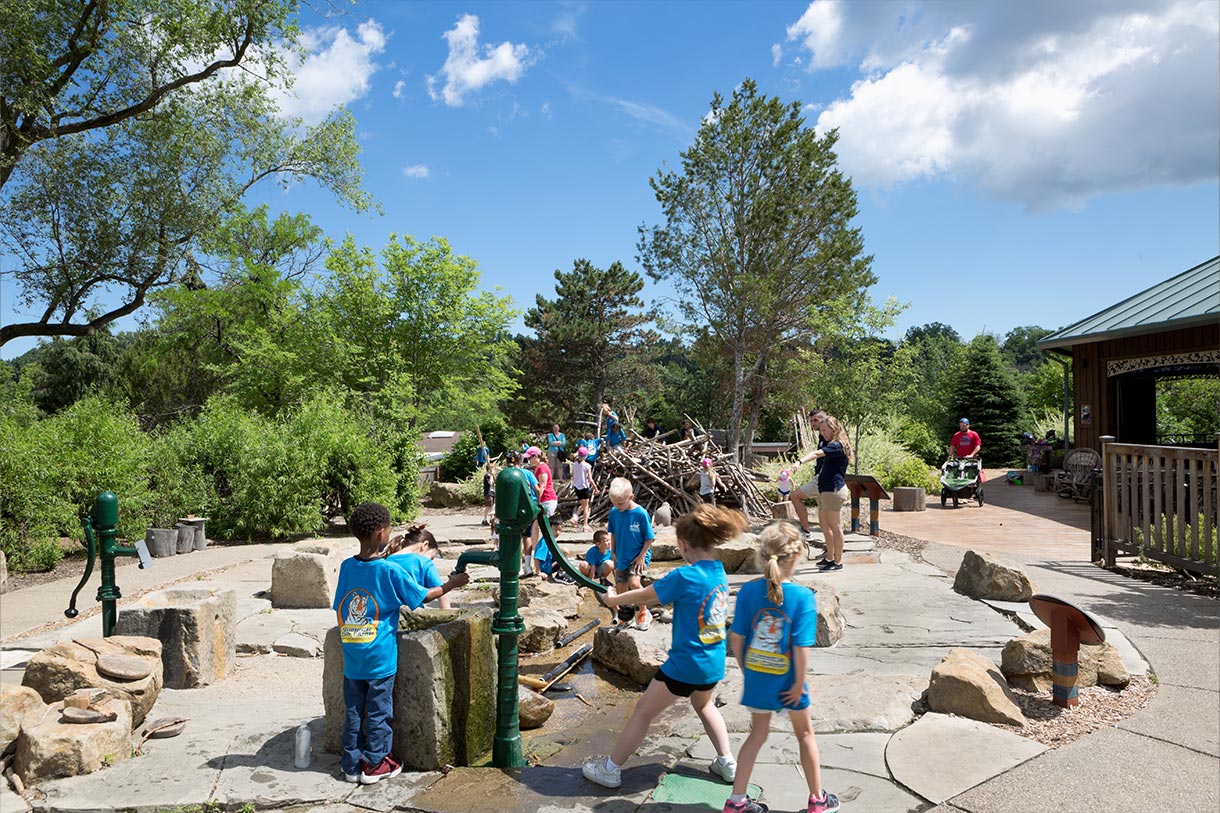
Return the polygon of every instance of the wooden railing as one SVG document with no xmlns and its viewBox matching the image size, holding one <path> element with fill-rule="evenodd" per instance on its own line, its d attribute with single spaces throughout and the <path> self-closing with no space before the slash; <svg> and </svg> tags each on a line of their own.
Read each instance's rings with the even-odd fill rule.
<svg viewBox="0 0 1220 813">
<path fill-rule="evenodd" d="M 1103 533 L 1106 563 L 1112 565 L 1117 553 L 1136 554 L 1196 573 L 1217 574 L 1217 523 L 1220 519 L 1217 502 L 1217 470 L 1220 454 L 1216 448 L 1204 449 L 1110 443 L 1103 445 Z"/>
</svg>

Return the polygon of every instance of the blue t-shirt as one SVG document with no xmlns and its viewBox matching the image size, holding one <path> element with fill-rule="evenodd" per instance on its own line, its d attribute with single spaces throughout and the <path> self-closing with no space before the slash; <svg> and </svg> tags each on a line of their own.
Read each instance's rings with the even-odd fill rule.
<svg viewBox="0 0 1220 813">
<path fill-rule="evenodd" d="M 699 685 L 714 683 L 724 678 L 729 600 L 729 589 L 723 565 L 717 560 L 703 560 L 673 570 L 652 585 L 661 603 L 674 605 L 671 646 L 668 658 L 662 668 L 666 675 L 678 681 Z"/>
<path fill-rule="evenodd" d="M 585 554 L 585 561 L 592 566 L 595 570 L 607 561 L 613 561 L 614 557 L 612 549 L 608 548 L 604 553 L 600 551 L 597 545 L 592 545 Z"/>
<path fill-rule="evenodd" d="M 444 582 L 439 573 L 434 561 L 428 556 L 413 552 L 406 552 L 388 556 L 387 560 L 401 569 L 410 577 L 413 582 L 427 590 L 437 587 L 443 586 Z"/>
<path fill-rule="evenodd" d="M 588 450 L 588 454 L 586 458 L 587 462 L 591 463 L 595 463 L 601 442 L 601 438 L 594 438 L 592 439 L 585 439 L 579 442 L 578 447 L 583 447 Z"/>
<path fill-rule="evenodd" d="M 779 695 L 796 681 L 793 658 L 793 647 L 813 647 L 816 642 L 817 615 L 815 593 L 810 588 L 791 582 L 783 583 L 783 605 L 777 607 L 767 597 L 767 583 L 765 579 L 757 579 L 744 584 L 738 592 L 731 631 L 743 637 L 743 662 L 744 688 L 741 703 L 747 707 L 766 710 L 778 710 L 784 706 Z M 806 685 L 799 702 L 788 708 L 803 709 L 809 705 L 808 687 Z"/>
<path fill-rule="evenodd" d="M 607 434 L 606 441 L 611 448 L 617 447 L 625 441 L 626 437 L 624 432 L 619 423 L 616 422 L 609 425 L 607 429 Z"/>
<path fill-rule="evenodd" d="M 557 434 L 553 433 L 548 433 L 548 452 L 553 455 L 556 454 L 566 446 L 566 434 L 562 433 Z"/>
<path fill-rule="evenodd" d="M 848 459 L 839 441 L 832 441 L 821 447 L 825 456 L 820 459 L 824 462 L 817 474 L 818 492 L 834 492 L 845 486 L 845 477 L 848 467 Z"/>
<path fill-rule="evenodd" d="M 623 569 L 628 568 L 643 548 L 645 541 L 653 539 L 654 535 L 648 512 L 641 506 L 637 505 L 625 512 L 611 507 L 607 521 L 607 529 L 612 537 L 612 549 L 617 566 Z M 645 565 L 650 564 L 652 556 L 651 547 L 645 557 Z"/>
<path fill-rule="evenodd" d="M 489 452 L 485 446 L 481 446 L 476 449 L 475 460 L 476 465 L 481 466 L 485 465 L 489 460 Z"/>
<path fill-rule="evenodd" d="M 364 561 L 352 556 L 341 563 L 333 607 L 337 612 L 344 659 L 344 677 L 355 680 L 377 680 L 394 674 L 397 669 L 397 650 L 395 642 L 400 608 L 404 605 L 414 610 L 424 603 L 427 591 L 408 576 L 405 570 L 384 559 Z"/>
<path fill-rule="evenodd" d="M 539 507 L 538 494 L 537 490 L 539 485 L 537 478 L 533 472 L 526 468 L 520 468 L 531 488 L 528 490 L 531 501 L 535 507 Z"/>
<path fill-rule="evenodd" d="M 539 538 L 535 547 L 533 558 L 539 562 L 539 570 L 544 573 L 552 574 L 554 565 L 553 558 L 546 541 L 545 538 Z"/>
</svg>

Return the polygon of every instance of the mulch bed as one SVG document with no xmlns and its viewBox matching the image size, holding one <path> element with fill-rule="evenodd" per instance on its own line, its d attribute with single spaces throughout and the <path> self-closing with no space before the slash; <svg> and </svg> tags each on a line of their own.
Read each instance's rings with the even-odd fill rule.
<svg viewBox="0 0 1220 813">
<path fill-rule="evenodd" d="M 1053 704 L 1049 693 L 1032 693 L 1012 688 L 1018 706 L 1029 721 L 1025 726 L 994 724 L 998 727 L 1036 741 L 1052 749 L 1060 747 L 1102 728 L 1115 726 L 1147 704 L 1156 691 L 1156 684 L 1147 677 L 1133 677 L 1125 689 L 1097 686 L 1079 689 L 1079 705 L 1071 709 L 1063 709 Z"/>
<path fill-rule="evenodd" d="M 1159 586 L 1177 589 L 1220 601 L 1220 583 L 1215 576 L 1198 576 L 1176 569 L 1152 563 L 1131 563 L 1130 565 L 1120 564 L 1108 569 L 1120 575 L 1149 582 Z"/>
</svg>

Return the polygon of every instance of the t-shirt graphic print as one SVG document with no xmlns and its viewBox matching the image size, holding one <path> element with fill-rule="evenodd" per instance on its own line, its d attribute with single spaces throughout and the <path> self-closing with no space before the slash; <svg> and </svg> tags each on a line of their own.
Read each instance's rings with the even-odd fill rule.
<svg viewBox="0 0 1220 813">
<path fill-rule="evenodd" d="M 726 585 L 717 585 L 704 597 L 698 617 L 699 627 L 699 640 L 705 644 L 714 644 L 725 640 L 727 636 L 727 623 L 729 612 L 729 591 Z"/>
<path fill-rule="evenodd" d="M 375 599 L 368 591 L 358 588 L 350 591 L 340 601 L 338 612 L 341 638 L 341 643 L 358 644 L 365 644 L 373 642 L 377 635 L 379 616 L 379 609 Z"/>
<path fill-rule="evenodd" d="M 775 675 L 786 675 L 790 668 L 791 661 L 785 646 L 790 621 L 784 613 L 773 609 L 764 609 L 758 613 L 754 620 L 750 644 L 745 654 L 744 668 L 749 671 Z"/>
</svg>

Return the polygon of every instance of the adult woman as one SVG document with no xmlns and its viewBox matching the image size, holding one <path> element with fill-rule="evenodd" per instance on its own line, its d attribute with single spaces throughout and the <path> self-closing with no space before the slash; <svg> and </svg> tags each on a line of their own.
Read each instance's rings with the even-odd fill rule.
<svg viewBox="0 0 1220 813">
<path fill-rule="evenodd" d="M 547 435 L 547 464 L 551 471 L 557 479 L 563 480 L 563 464 L 566 459 L 566 434 L 561 431 L 560 427 L 557 423 L 552 426 L 551 432 Z"/>
<path fill-rule="evenodd" d="M 826 416 L 818 427 L 824 445 L 797 463 L 806 462 L 810 459 L 821 459 L 821 465 L 817 475 L 819 524 L 825 537 L 826 551 L 819 565 L 823 573 L 843 570 L 842 559 L 845 540 L 842 521 L 842 508 L 851 496 L 845 484 L 845 475 L 853 453 L 845 431 L 840 422 L 832 416 Z"/>
</svg>

